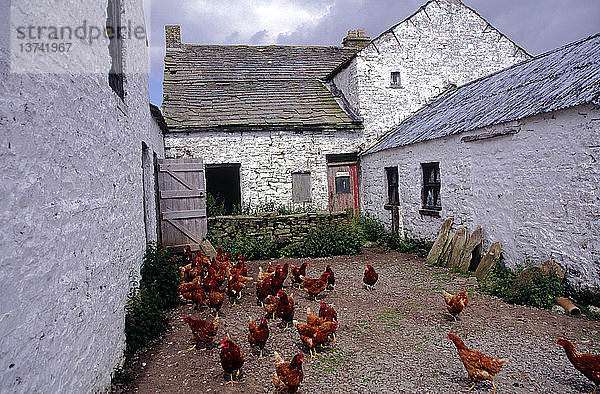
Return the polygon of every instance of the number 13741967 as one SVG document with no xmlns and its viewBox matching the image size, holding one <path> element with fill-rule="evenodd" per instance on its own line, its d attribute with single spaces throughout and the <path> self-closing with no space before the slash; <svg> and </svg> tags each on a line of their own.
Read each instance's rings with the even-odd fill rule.
<svg viewBox="0 0 600 394">
<path fill-rule="evenodd" d="M 19 46 L 21 52 L 34 53 L 42 53 L 46 52 L 55 53 L 60 53 L 69 52 L 71 47 L 72 43 L 68 42 L 58 43 L 29 42 L 28 42 L 26 43 L 20 43 Z"/>
</svg>

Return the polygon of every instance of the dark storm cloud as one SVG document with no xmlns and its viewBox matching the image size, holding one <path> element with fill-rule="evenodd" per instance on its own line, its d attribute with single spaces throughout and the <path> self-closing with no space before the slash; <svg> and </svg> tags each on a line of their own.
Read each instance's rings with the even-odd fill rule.
<svg viewBox="0 0 600 394">
<path fill-rule="evenodd" d="M 158 104 L 162 102 L 160 84 L 156 82 L 162 80 L 164 48 L 164 24 L 181 24 L 182 42 L 202 44 L 242 44 L 255 45 L 275 43 L 282 45 L 339 45 L 349 29 L 363 28 L 372 39 L 417 11 L 427 0 L 311 0 L 305 1 L 285 0 L 275 1 L 227 0 L 217 3 L 212 0 L 183 0 L 176 2 L 156 1 L 152 2 L 150 23 L 151 33 L 151 89 L 152 101 Z M 465 4 L 472 8 L 496 28 L 533 56 L 600 32 L 600 0 L 464 0 Z M 316 22 L 308 20 L 292 24 L 289 30 L 280 32 L 261 24 L 260 18 L 252 17 L 252 7 L 274 5 L 291 8 L 289 14 L 300 11 L 317 15 Z M 216 7 L 223 7 L 220 13 L 215 14 Z"/>
</svg>

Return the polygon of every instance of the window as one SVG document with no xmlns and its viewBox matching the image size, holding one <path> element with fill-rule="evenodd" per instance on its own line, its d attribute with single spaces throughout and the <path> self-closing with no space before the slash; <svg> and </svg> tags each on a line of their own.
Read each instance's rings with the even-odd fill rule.
<svg viewBox="0 0 600 394">
<path fill-rule="evenodd" d="M 394 87 L 400 87 L 401 85 L 401 77 L 400 72 L 391 72 L 391 86 Z"/>
<path fill-rule="evenodd" d="M 297 172 L 292 174 L 292 201 L 295 203 L 308 202 L 312 202 L 312 196 L 311 179 L 310 172 Z"/>
<path fill-rule="evenodd" d="M 398 167 L 386 167 L 385 169 L 387 178 L 388 192 L 388 203 L 386 204 L 393 205 L 399 205 L 398 182 Z"/>
<path fill-rule="evenodd" d="M 113 91 L 123 100 L 124 98 L 124 86 L 122 60 L 122 47 L 121 26 L 121 7 L 120 0 L 108 0 L 106 31 L 109 38 L 109 52 L 111 59 L 111 67 L 108 78 L 109 84 Z"/>
<path fill-rule="evenodd" d="M 441 210 L 440 191 L 440 178 L 439 165 L 438 161 L 433 163 L 422 163 L 421 165 L 423 172 L 423 178 L 422 201 L 423 209 L 437 210 Z"/>
<path fill-rule="evenodd" d="M 347 171 L 338 171 L 335 175 L 335 182 L 336 194 L 346 194 L 351 192 L 350 187 L 350 173 Z"/>
</svg>

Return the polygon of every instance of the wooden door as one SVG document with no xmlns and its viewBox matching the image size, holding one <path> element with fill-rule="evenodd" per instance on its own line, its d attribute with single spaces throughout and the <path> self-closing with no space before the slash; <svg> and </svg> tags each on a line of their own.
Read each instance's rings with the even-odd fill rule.
<svg viewBox="0 0 600 394">
<path fill-rule="evenodd" d="M 181 252 L 186 245 L 190 245 L 193 251 L 200 250 L 207 232 L 206 193 L 204 170 L 202 159 L 158 159 L 158 174 L 162 244 L 175 252 Z"/>
<path fill-rule="evenodd" d="M 349 208 L 353 209 L 354 213 L 358 215 L 359 211 L 358 180 L 357 163 L 328 163 L 329 211 L 345 210 Z"/>
</svg>

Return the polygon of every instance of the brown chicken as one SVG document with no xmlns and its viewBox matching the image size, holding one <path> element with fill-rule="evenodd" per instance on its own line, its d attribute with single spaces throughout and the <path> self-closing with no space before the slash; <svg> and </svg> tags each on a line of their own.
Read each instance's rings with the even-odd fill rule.
<svg viewBox="0 0 600 394">
<path fill-rule="evenodd" d="M 321 301 L 319 313 L 319 317 L 320 317 L 327 321 L 333 321 L 333 320 L 337 321 L 337 313 L 334 308 L 334 304 L 332 304 L 328 305 Z"/>
<path fill-rule="evenodd" d="M 265 275 L 259 266 L 259 274 L 257 278 L 256 292 L 257 298 L 257 305 L 263 305 L 264 301 L 267 296 L 272 294 L 271 275 Z"/>
<path fill-rule="evenodd" d="M 367 289 L 372 290 L 374 289 L 374 286 L 378 279 L 378 274 L 370 264 L 367 264 L 364 273 L 363 281 L 366 286 Z"/>
<path fill-rule="evenodd" d="M 335 278 L 334 273 L 332 269 L 330 264 L 328 264 L 326 268 L 326 272 L 329 273 L 328 283 L 327 288 L 329 290 L 335 290 Z"/>
<path fill-rule="evenodd" d="M 277 318 L 281 318 L 285 328 L 292 323 L 294 316 L 294 300 L 292 296 L 288 296 L 283 290 L 279 290 L 277 295 L 278 301 L 276 311 Z"/>
<path fill-rule="evenodd" d="M 219 291 L 215 283 L 211 280 L 210 284 L 211 288 L 208 296 L 207 303 L 210 308 L 215 310 L 215 316 L 219 317 L 218 316 L 219 311 L 223 305 L 224 299 L 224 294 Z"/>
<path fill-rule="evenodd" d="M 218 324 L 219 318 L 217 317 L 211 322 L 206 321 L 201 319 L 194 319 L 190 317 L 184 317 L 183 321 L 188 323 L 193 335 L 195 344 L 189 350 L 196 349 L 199 342 L 202 342 L 205 346 L 204 348 L 199 350 L 205 350 L 208 345 L 210 344 L 217 333 L 218 328 Z"/>
<path fill-rule="evenodd" d="M 328 283 L 329 273 L 325 271 L 319 278 L 315 279 L 308 278 L 301 276 L 302 283 L 305 289 L 309 295 L 313 297 L 316 302 L 317 296 L 327 287 Z"/>
<path fill-rule="evenodd" d="M 276 314 L 278 304 L 279 300 L 278 297 L 269 294 L 265 299 L 263 303 L 263 308 L 265 309 L 266 317 L 274 319 Z"/>
<path fill-rule="evenodd" d="M 245 264 L 244 257 L 240 254 L 238 257 L 238 262 L 234 265 L 231 267 L 230 271 L 231 275 L 240 274 L 240 276 L 247 276 L 248 271 L 248 267 Z"/>
<path fill-rule="evenodd" d="M 287 275 L 287 269 L 284 270 L 284 267 L 281 266 L 281 264 L 278 264 L 272 276 L 271 282 L 273 294 L 274 294 L 283 288 L 283 283 Z M 287 264 L 287 262 L 285 266 L 289 265 Z"/>
<path fill-rule="evenodd" d="M 183 256 L 183 263 L 186 264 L 191 264 L 193 260 L 193 256 L 190 245 L 186 245 L 184 249 Z"/>
<path fill-rule="evenodd" d="M 233 299 L 233 303 L 235 306 L 235 301 L 241 299 L 242 295 L 242 290 L 245 286 L 248 281 L 253 279 L 249 277 L 240 276 L 238 273 L 233 276 L 229 277 L 226 292 L 229 297 Z"/>
<path fill-rule="evenodd" d="M 596 394 L 600 383 L 600 354 L 592 354 L 579 352 L 569 340 L 560 337 L 557 342 L 560 345 L 564 348 L 567 356 L 575 368 L 595 384 L 595 388 L 591 394 Z"/>
<path fill-rule="evenodd" d="M 297 390 L 303 379 L 303 373 L 302 366 L 303 356 L 302 352 L 294 356 L 290 363 L 286 363 L 276 351 L 275 354 L 275 367 L 276 371 L 273 376 L 273 384 L 275 385 L 277 392 L 282 391 L 286 391 L 290 393 L 295 393 Z"/>
<path fill-rule="evenodd" d="M 326 320 L 318 316 L 313 314 L 310 308 L 311 307 L 307 307 L 307 324 L 311 326 L 319 326 L 323 324 Z"/>
<path fill-rule="evenodd" d="M 223 248 L 220 246 L 219 245 L 216 256 L 214 257 L 215 261 L 221 263 L 225 263 L 226 261 L 226 257 L 223 253 Z"/>
<path fill-rule="evenodd" d="M 479 351 L 467 348 L 463 341 L 450 332 L 447 337 L 453 341 L 457 348 L 460 357 L 468 373 L 468 375 L 473 384 L 468 390 L 470 390 L 474 388 L 477 382 L 485 380 L 491 380 L 493 387 L 493 393 L 496 393 L 496 387 L 494 381 L 495 376 L 508 361 L 507 359 L 499 359 L 488 356 Z"/>
<path fill-rule="evenodd" d="M 464 290 L 455 295 L 449 293 L 443 290 L 442 291 L 447 308 L 448 312 L 453 316 L 455 321 L 457 320 L 457 316 L 466 308 L 469 302 L 469 298 Z"/>
<path fill-rule="evenodd" d="M 233 377 L 234 372 L 236 372 L 236 377 L 238 377 L 245 360 L 238 345 L 233 342 L 227 333 L 227 338 L 222 340 L 222 346 L 221 350 L 220 355 L 221 364 L 225 372 L 231 376 L 231 380 L 226 383 L 227 384 L 231 383 L 233 387 L 234 382 Z"/>
<path fill-rule="evenodd" d="M 332 334 L 337 328 L 337 322 L 324 322 L 322 325 L 317 327 L 295 321 L 294 322 L 303 343 L 308 347 L 311 358 L 318 356 L 316 348 L 320 346 L 326 342 L 330 334 Z"/>
<path fill-rule="evenodd" d="M 205 298 L 205 294 L 203 289 L 200 284 L 192 283 L 183 283 L 179 285 L 178 290 L 183 297 L 183 298 L 191 300 L 195 304 L 195 309 L 199 309 L 199 306 L 204 306 L 203 301 Z"/>
<path fill-rule="evenodd" d="M 292 286 L 300 286 L 302 282 L 300 278 L 300 276 L 306 276 L 306 269 L 308 265 L 308 262 L 304 262 L 300 267 L 297 267 L 292 264 L 291 267 L 291 274 Z"/>
<path fill-rule="evenodd" d="M 251 347 L 259 347 L 260 351 L 259 355 L 259 359 L 262 359 L 262 353 L 269 335 L 269 328 L 265 318 L 263 317 L 259 325 L 258 326 L 250 316 L 249 319 L 249 329 L 248 340 Z"/>
</svg>

